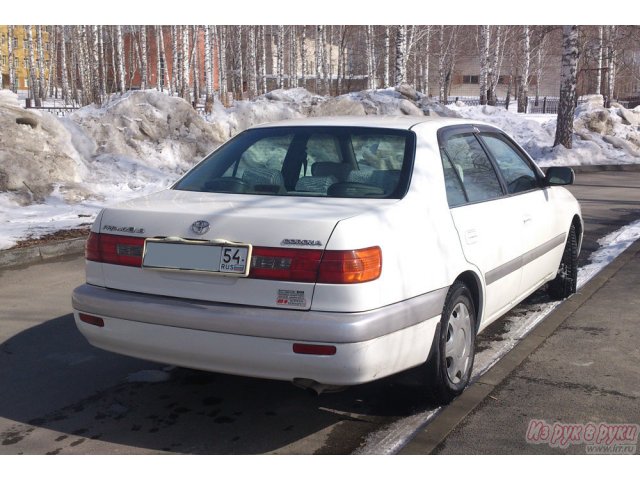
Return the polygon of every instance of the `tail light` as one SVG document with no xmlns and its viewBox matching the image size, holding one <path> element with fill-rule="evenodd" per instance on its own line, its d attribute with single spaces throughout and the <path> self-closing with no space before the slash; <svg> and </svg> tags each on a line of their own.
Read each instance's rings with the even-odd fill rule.
<svg viewBox="0 0 640 480">
<path fill-rule="evenodd" d="M 362 249 L 338 251 L 334 250 L 325 251 L 319 250 L 260 247 L 253 247 L 249 277 L 255 279 L 295 282 L 337 284 L 350 284 L 368 282 L 376 279 L 380 276 L 382 267 L 382 254 L 379 246 Z M 97 262 L 136 267 L 141 267 L 145 238 L 97 233 L 91 232 L 87 241 L 85 255 L 87 260 Z"/>
<path fill-rule="evenodd" d="M 323 252 L 318 250 L 273 248 L 254 247 L 249 277 L 257 279 L 276 280 L 298 282 L 340 284 L 362 283 L 377 279 L 381 275 L 382 261 L 382 256 L 380 247 L 374 247 L 358 250 L 336 251 L 327 251 Z"/>
<path fill-rule="evenodd" d="M 126 266 L 141 267 L 145 238 L 105 234 L 100 234 L 92 232 L 87 240 L 85 252 L 86 259 L 92 261 Z"/>
</svg>

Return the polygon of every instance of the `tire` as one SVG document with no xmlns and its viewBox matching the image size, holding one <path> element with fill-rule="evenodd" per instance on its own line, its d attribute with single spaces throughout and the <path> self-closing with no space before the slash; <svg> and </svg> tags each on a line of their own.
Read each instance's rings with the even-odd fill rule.
<svg viewBox="0 0 640 480">
<path fill-rule="evenodd" d="M 468 384 L 470 379 L 473 366 L 475 350 L 476 312 L 469 289 L 461 282 L 454 282 L 447 295 L 440 322 L 439 327 L 436 331 L 437 337 L 434 342 L 435 349 L 425 365 L 427 386 L 435 400 L 442 405 L 448 403 L 461 393 Z"/>
<path fill-rule="evenodd" d="M 575 293 L 577 288 L 577 257 L 578 253 L 577 240 L 577 235 L 575 225 L 571 225 L 562 258 L 558 270 L 556 278 L 548 283 L 548 294 L 555 300 L 561 300 L 566 298 Z"/>
</svg>

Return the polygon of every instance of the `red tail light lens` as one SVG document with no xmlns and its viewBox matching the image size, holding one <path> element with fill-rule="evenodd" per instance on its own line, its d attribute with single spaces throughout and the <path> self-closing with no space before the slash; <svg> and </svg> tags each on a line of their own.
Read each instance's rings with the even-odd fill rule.
<svg viewBox="0 0 640 480">
<path fill-rule="evenodd" d="M 92 325 L 100 327 L 104 327 L 104 320 L 100 317 L 83 313 L 79 313 L 79 317 L 81 321 Z"/>
<path fill-rule="evenodd" d="M 126 266 L 141 267 L 145 238 L 105 234 L 91 233 L 87 241 L 86 248 L 86 259 L 92 261 L 120 265 Z"/>
<path fill-rule="evenodd" d="M 326 251 L 322 259 L 317 283 L 342 284 L 361 283 L 371 281 L 376 279 L 381 275 L 382 261 L 382 256 L 380 247 L 370 247 L 365 249 L 345 251 Z"/>
<path fill-rule="evenodd" d="M 322 254 L 321 250 L 292 249 L 259 247 L 254 247 L 251 260 L 250 278 L 270 280 L 274 280 L 315 283 Z"/>
</svg>

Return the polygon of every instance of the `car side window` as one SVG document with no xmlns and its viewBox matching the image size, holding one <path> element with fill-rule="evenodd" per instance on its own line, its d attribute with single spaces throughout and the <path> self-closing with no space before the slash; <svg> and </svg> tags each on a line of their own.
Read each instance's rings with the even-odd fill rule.
<svg viewBox="0 0 640 480">
<path fill-rule="evenodd" d="M 445 182 L 446 193 L 449 207 L 454 207 L 466 203 L 466 198 L 459 174 L 453 166 L 444 149 L 442 149 L 441 153 Z"/>
<path fill-rule="evenodd" d="M 523 157 L 510 144 L 502 135 L 491 133 L 481 133 L 480 135 L 495 160 L 502 175 L 507 185 L 508 194 L 517 193 L 527 191 L 538 188 L 538 179 L 533 169 Z"/>
<path fill-rule="evenodd" d="M 469 202 L 474 202 L 490 200 L 502 196 L 503 192 L 493 165 L 475 136 L 471 133 L 450 135 L 444 142 L 442 148 L 461 182 Z"/>
</svg>

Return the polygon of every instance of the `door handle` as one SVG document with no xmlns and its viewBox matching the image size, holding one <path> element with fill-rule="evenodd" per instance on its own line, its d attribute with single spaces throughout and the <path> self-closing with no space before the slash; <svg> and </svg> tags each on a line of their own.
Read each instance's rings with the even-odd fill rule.
<svg viewBox="0 0 640 480">
<path fill-rule="evenodd" d="M 532 221 L 532 216 L 528 214 L 525 214 L 523 217 L 523 223 L 526 224 Z"/>
</svg>

